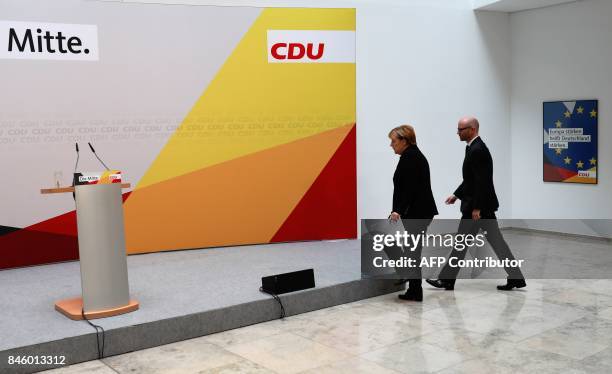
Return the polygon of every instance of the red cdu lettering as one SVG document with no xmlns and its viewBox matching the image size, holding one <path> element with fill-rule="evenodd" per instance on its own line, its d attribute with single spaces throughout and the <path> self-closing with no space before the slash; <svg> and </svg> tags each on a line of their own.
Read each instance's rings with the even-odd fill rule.
<svg viewBox="0 0 612 374">
<path fill-rule="evenodd" d="M 287 58 L 286 55 L 283 55 L 279 53 L 279 49 L 282 48 L 286 48 L 288 44 L 284 43 L 277 43 L 273 45 L 271 49 L 271 53 L 274 58 L 277 59 L 283 60 Z"/>
<path fill-rule="evenodd" d="M 305 57 L 311 60 L 318 60 L 322 58 L 324 51 L 325 43 L 318 43 L 315 50 L 315 43 L 308 43 L 305 45 L 301 43 L 277 43 L 272 46 L 270 51 L 273 58 L 277 60 L 299 60 Z"/>
<path fill-rule="evenodd" d="M 297 43 L 290 43 L 288 49 L 288 59 L 300 59 L 304 57 L 306 50 L 306 49 L 303 44 Z"/>
<path fill-rule="evenodd" d="M 324 47 L 324 43 L 319 43 L 318 46 L 317 52 L 315 55 L 313 52 L 313 43 L 308 43 L 307 46 L 307 51 L 306 53 L 309 58 L 313 60 L 317 60 L 321 58 L 323 55 Z"/>
</svg>

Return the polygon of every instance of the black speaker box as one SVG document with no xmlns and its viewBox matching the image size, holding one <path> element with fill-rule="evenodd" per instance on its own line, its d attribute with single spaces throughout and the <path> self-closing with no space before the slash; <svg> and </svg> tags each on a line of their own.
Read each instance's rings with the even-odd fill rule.
<svg viewBox="0 0 612 374">
<path fill-rule="evenodd" d="M 262 291 L 272 294 L 282 294 L 315 287 L 314 273 L 313 269 L 307 269 L 298 271 L 262 277 Z"/>
</svg>

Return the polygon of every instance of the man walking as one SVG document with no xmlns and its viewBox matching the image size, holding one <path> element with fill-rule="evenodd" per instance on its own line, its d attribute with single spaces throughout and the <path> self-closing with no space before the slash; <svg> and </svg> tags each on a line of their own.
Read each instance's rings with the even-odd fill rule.
<svg viewBox="0 0 612 374">
<path fill-rule="evenodd" d="M 461 199 L 461 210 L 462 216 L 458 230 L 458 234 L 477 234 L 481 228 L 491 246 L 500 260 L 515 260 L 499 229 L 495 213 L 499 206 L 493 183 L 493 160 L 487 147 L 479 135 L 479 121 L 473 117 L 466 117 L 459 121 L 457 130 L 460 140 L 467 143 L 462 170 L 463 181 L 453 194 L 446 199 L 446 204 L 454 204 L 457 199 Z M 450 266 L 448 260 L 439 275 L 439 279 L 431 280 L 425 280 L 432 286 L 449 290 L 453 290 L 459 268 Z M 496 287 L 500 290 L 508 290 L 525 287 L 526 283 L 523 275 L 518 267 L 506 267 L 505 269 L 508 275 L 507 283 Z M 462 260 L 465 256 L 467 251 L 454 249 L 448 257 Z"/>
</svg>

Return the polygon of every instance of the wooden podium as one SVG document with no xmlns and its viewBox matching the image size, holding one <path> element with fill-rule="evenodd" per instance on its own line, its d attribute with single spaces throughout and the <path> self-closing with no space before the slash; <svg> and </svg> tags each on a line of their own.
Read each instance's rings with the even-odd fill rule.
<svg viewBox="0 0 612 374">
<path fill-rule="evenodd" d="M 68 193 L 75 192 L 82 293 L 82 297 L 67 299 L 56 302 L 55 309 L 73 320 L 83 320 L 83 315 L 88 319 L 102 318 L 126 313 L 137 310 L 139 306 L 138 301 L 129 299 L 129 289 L 125 243 L 123 211 L 121 188 L 130 188 L 130 184 L 110 183 L 112 184 L 96 184 L 78 185 L 74 187 L 62 187 L 46 189 L 41 189 L 41 194 Z"/>
</svg>

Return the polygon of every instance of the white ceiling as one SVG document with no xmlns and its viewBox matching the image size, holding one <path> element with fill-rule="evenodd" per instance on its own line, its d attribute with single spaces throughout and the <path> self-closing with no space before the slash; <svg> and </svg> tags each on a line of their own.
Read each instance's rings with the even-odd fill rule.
<svg viewBox="0 0 612 374">
<path fill-rule="evenodd" d="M 516 12 L 526 10 L 573 2 L 581 0 L 473 0 L 473 6 L 475 10 L 497 11 L 506 12 Z"/>
</svg>

